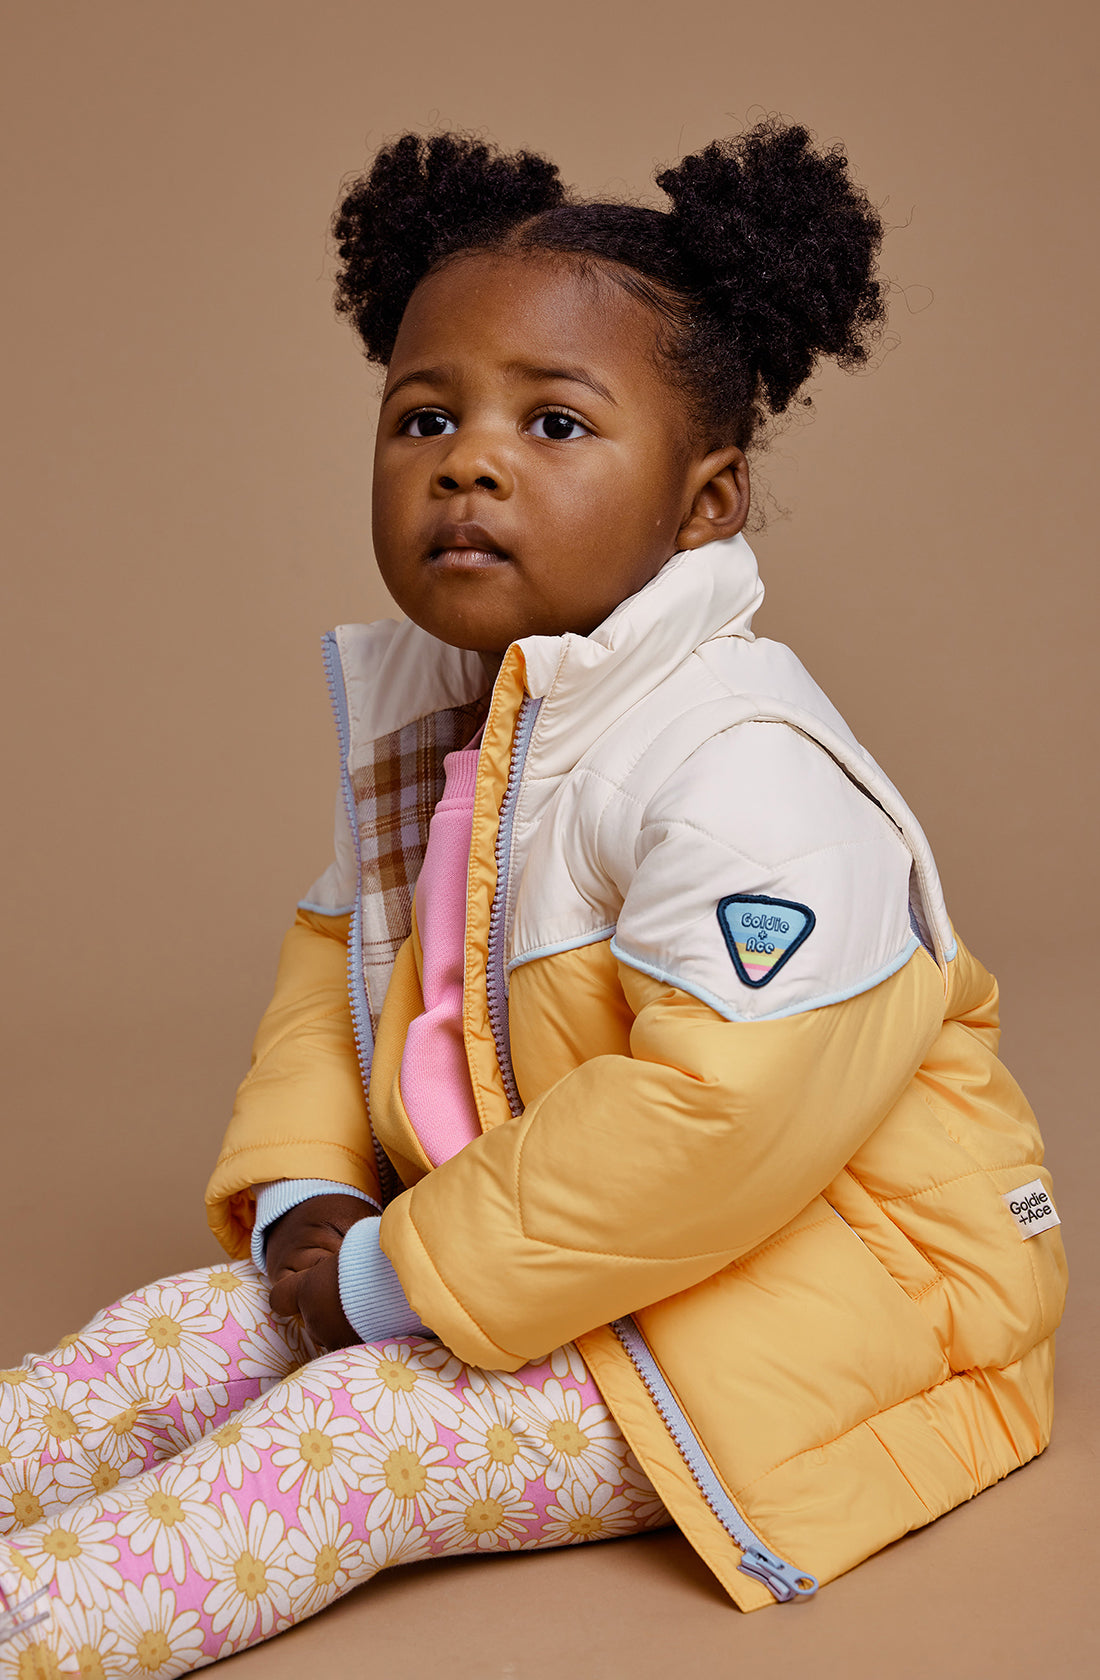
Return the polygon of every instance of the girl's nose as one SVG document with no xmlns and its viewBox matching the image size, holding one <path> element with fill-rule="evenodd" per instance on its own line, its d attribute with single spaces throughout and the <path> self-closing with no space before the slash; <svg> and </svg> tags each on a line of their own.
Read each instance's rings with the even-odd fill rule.
<svg viewBox="0 0 1100 1680">
<path fill-rule="evenodd" d="M 464 437 L 461 431 L 453 435 L 452 447 L 438 463 L 433 478 L 433 489 L 440 494 L 449 495 L 478 488 L 498 497 L 511 495 L 512 477 L 502 452 L 489 447 L 484 440 L 478 440 L 468 434 Z"/>
<path fill-rule="evenodd" d="M 441 489 L 451 492 L 470 487 L 468 485 L 450 474 L 440 473 L 437 477 L 437 481 Z M 499 477 L 488 473 L 482 473 L 473 478 L 473 485 L 488 491 L 496 491 L 499 486 Z"/>
</svg>

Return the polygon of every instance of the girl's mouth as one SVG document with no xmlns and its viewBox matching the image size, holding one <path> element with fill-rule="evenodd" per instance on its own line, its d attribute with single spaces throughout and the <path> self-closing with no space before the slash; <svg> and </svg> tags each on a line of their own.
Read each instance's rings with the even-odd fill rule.
<svg viewBox="0 0 1100 1680">
<path fill-rule="evenodd" d="M 432 564 L 450 569 L 474 570 L 495 565 L 508 563 L 509 557 L 495 551 L 483 549 L 458 547 L 433 550 L 428 558 Z"/>
<path fill-rule="evenodd" d="M 508 562 L 513 558 L 485 528 L 471 522 L 444 524 L 434 534 L 434 541 L 427 554 L 428 562 L 436 566 L 459 570 L 477 570 Z"/>
</svg>

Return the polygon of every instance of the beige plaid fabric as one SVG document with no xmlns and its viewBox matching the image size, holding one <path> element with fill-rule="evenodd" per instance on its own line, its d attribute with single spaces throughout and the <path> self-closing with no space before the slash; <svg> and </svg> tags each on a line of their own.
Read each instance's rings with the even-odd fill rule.
<svg viewBox="0 0 1100 1680">
<path fill-rule="evenodd" d="M 361 856 L 363 971 L 372 1023 L 375 1028 L 396 954 L 410 933 L 413 893 L 425 853 L 431 816 L 444 788 L 444 756 L 467 745 L 488 716 L 489 695 L 468 704 L 430 714 L 372 743 L 367 761 L 351 771 Z"/>
</svg>

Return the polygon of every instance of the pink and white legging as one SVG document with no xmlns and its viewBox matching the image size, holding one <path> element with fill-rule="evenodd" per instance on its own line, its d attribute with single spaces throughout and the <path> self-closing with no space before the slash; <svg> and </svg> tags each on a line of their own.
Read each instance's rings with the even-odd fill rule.
<svg viewBox="0 0 1100 1680">
<path fill-rule="evenodd" d="M 573 1347 L 510 1375 L 465 1366 L 437 1341 L 418 1336 L 316 1356 L 298 1326 L 271 1315 L 265 1280 L 247 1260 L 172 1276 L 109 1307 L 50 1353 L 0 1373 L 0 1677 L 4 1680 L 50 1680 L 57 1675 L 173 1677 L 213 1662 L 299 1622 L 386 1566 L 439 1555 L 532 1549 L 635 1533 L 670 1521 Z"/>
</svg>

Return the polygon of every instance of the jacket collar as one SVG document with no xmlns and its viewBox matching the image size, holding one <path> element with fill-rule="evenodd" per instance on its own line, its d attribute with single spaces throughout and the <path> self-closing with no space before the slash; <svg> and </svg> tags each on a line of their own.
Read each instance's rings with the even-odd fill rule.
<svg viewBox="0 0 1100 1680">
<path fill-rule="evenodd" d="M 681 665 L 701 644 L 719 636 L 754 641 L 750 623 L 764 595 L 752 549 L 740 534 L 733 538 L 674 555 L 644 588 L 625 601 L 589 636 L 529 637 L 516 644 L 525 662 L 527 693 L 542 702 L 529 757 L 529 772 L 536 776 L 556 776 L 572 768 L 604 730 Z"/>
<path fill-rule="evenodd" d="M 764 595 L 753 553 L 741 535 L 673 556 L 643 589 L 622 603 L 590 636 L 528 637 L 512 646 L 523 662 L 527 694 L 541 701 L 537 744 L 541 773 L 561 773 L 572 767 L 605 728 L 688 657 L 699 644 L 715 636 L 736 636 L 752 642 L 751 620 Z M 485 692 L 485 673 L 477 655 L 452 648 L 411 623 L 385 620 L 369 625 L 343 625 L 336 631 L 349 709 L 352 767 L 366 753 L 370 742 L 436 710 L 467 704 Z"/>
<path fill-rule="evenodd" d="M 569 689 L 613 681 L 628 689 L 640 679 L 646 689 L 653 687 L 703 642 L 717 636 L 739 636 L 752 641 L 751 621 L 765 594 L 753 553 L 742 534 L 674 555 L 645 587 L 622 603 L 589 636 L 529 637 L 518 643 L 525 659 L 528 693 L 540 698 Z"/>
</svg>

